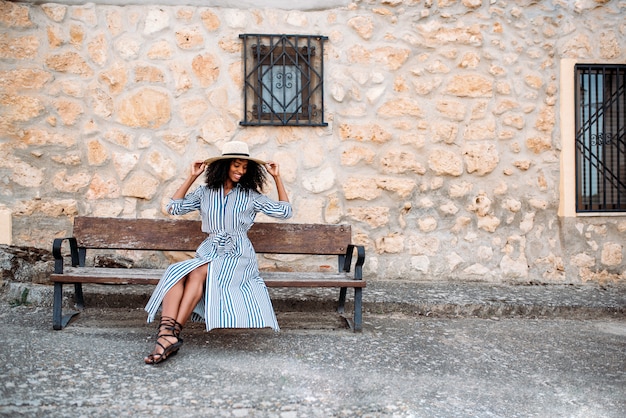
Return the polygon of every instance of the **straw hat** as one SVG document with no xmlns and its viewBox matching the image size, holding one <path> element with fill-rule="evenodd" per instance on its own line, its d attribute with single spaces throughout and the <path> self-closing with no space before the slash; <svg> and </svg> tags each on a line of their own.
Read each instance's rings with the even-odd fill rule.
<svg viewBox="0 0 626 418">
<path fill-rule="evenodd" d="M 253 161 L 261 165 L 265 165 L 267 163 L 265 161 L 255 158 L 251 157 L 249 151 L 248 145 L 246 143 L 239 141 L 231 141 L 224 144 L 221 156 L 213 157 L 207 159 L 203 162 L 208 165 L 215 161 L 219 160 L 228 159 L 245 159 Z"/>
</svg>

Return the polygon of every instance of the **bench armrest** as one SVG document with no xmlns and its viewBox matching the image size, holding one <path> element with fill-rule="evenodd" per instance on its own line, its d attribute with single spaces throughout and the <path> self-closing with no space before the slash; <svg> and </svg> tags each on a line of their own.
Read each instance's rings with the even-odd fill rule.
<svg viewBox="0 0 626 418">
<path fill-rule="evenodd" d="M 346 251 L 344 262 L 343 271 L 346 272 L 350 272 L 351 268 L 353 254 L 355 248 L 357 251 L 357 259 L 355 263 L 355 269 L 354 278 L 358 280 L 362 280 L 362 267 L 364 263 L 365 259 L 365 251 L 364 246 L 360 245 L 349 244 Z"/>
<path fill-rule="evenodd" d="M 63 274 L 63 256 L 61 251 L 62 247 L 63 241 L 67 240 L 69 244 L 70 248 L 71 258 L 71 264 L 73 268 L 79 265 L 79 254 L 78 249 L 77 242 L 76 238 L 72 237 L 68 237 L 66 238 L 57 238 L 53 240 L 53 247 L 52 252 L 55 260 L 54 271 L 55 274 Z"/>
</svg>

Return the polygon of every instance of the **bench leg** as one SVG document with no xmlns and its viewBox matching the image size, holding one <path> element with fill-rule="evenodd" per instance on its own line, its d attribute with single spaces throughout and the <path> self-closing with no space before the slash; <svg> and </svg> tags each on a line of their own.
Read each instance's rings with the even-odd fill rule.
<svg viewBox="0 0 626 418">
<path fill-rule="evenodd" d="M 345 305 L 347 289 L 346 287 L 341 287 L 340 290 L 338 305 L 337 312 L 341 314 L 344 314 L 345 310 Z"/>
<path fill-rule="evenodd" d="M 80 312 L 71 312 L 63 316 L 62 310 L 63 298 L 62 283 L 55 282 L 54 286 L 53 303 L 53 330 L 62 330 L 76 314 Z M 81 308 L 84 304 L 81 284 L 75 284 L 76 296 L 76 302 Z"/>
<path fill-rule="evenodd" d="M 62 321 L 62 283 L 54 283 L 53 309 L 53 330 L 59 330 L 63 328 Z"/>
<path fill-rule="evenodd" d="M 362 330 L 362 288 L 358 287 L 359 288 L 355 288 L 354 303 L 354 332 L 361 332 Z"/>
<path fill-rule="evenodd" d="M 76 307 L 81 310 L 84 308 L 84 298 L 82 288 L 82 284 L 80 283 L 75 283 L 75 299 Z"/>
</svg>

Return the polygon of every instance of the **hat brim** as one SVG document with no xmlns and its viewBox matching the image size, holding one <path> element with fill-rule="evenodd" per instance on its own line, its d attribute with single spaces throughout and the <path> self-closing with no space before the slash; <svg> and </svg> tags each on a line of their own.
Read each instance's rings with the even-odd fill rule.
<svg viewBox="0 0 626 418">
<path fill-rule="evenodd" d="M 238 154 L 225 154 L 227 155 L 223 155 L 206 159 L 204 163 L 208 165 L 214 162 L 219 160 L 232 159 L 243 159 L 253 161 L 262 166 L 266 165 L 267 163 L 266 161 L 255 158 L 249 156 Z"/>
</svg>

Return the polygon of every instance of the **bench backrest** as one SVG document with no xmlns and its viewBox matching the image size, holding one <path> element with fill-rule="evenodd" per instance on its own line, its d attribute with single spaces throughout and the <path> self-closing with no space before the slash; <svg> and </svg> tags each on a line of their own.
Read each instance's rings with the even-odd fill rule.
<svg viewBox="0 0 626 418">
<path fill-rule="evenodd" d="M 86 217 L 75 217 L 72 235 L 77 239 L 78 247 L 100 249 L 162 250 L 167 251 L 195 251 L 206 236 L 201 230 L 201 222 L 192 220 L 112 218 Z M 302 224 L 280 223 L 255 223 L 248 234 L 257 253 L 341 255 L 346 253 L 347 246 L 351 241 L 351 225 Z"/>
</svg>

